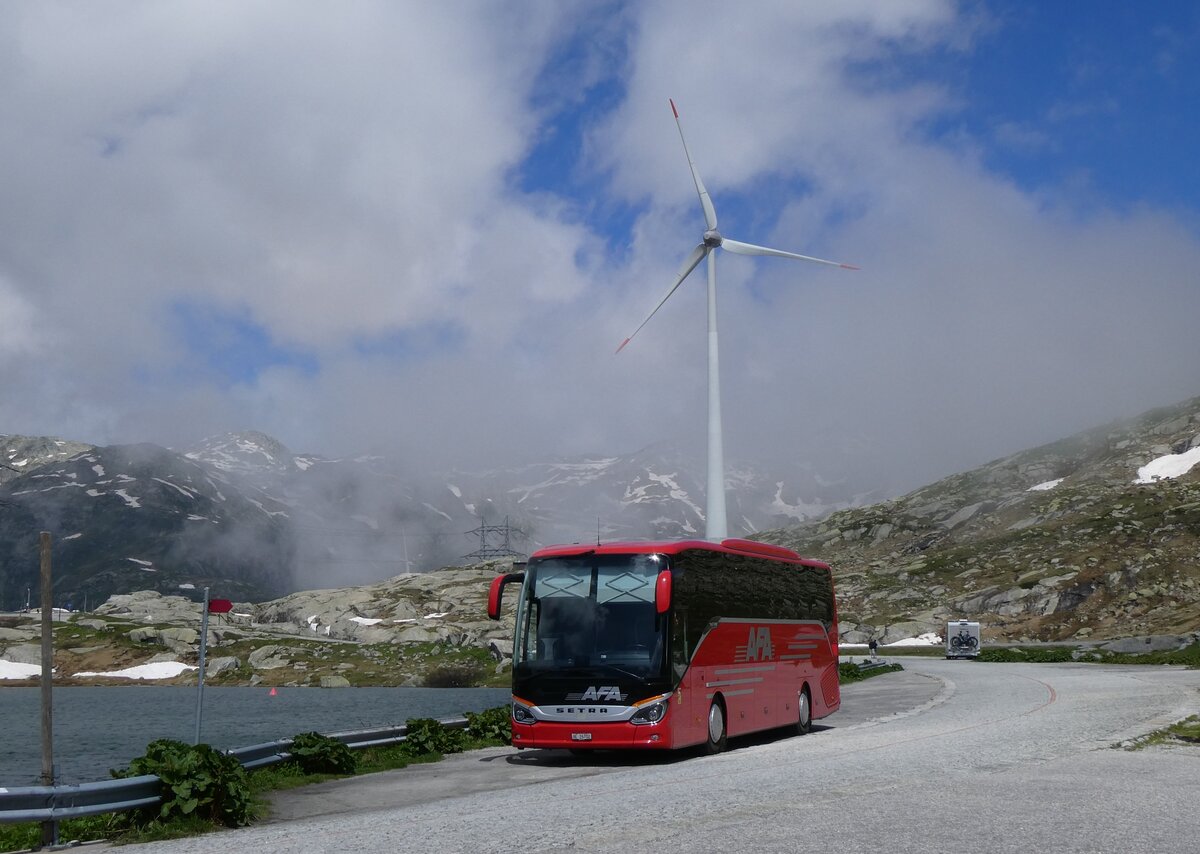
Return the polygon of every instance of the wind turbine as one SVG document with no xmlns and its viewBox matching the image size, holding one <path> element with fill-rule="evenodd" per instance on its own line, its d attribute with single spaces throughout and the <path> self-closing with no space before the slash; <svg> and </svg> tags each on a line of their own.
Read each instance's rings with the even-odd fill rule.
<svg viewBox="0 0 1200 854">
<path fill-rule="evenodd" d="M 688 149 L 674 100 L 669 100 L 707 225 L 701 241 L 684 262 L 666 293 L 637 328 L 617 349 L 618 354 L 648 322 L 696 267 L 707 257 L 708 299 L 708 455 L 706 523 L 706 539 L 719 542 L 727 537 L 727 521 L 725 493 L 718 347 L 716 288 L 716 249 L 721 248 L 736 254 L 788 258 L 853 270 L 860 269 L 855 266 L 741 242 L 724 237 L 717 229 L 717 218 L 713 204 Z"/>
</svg>

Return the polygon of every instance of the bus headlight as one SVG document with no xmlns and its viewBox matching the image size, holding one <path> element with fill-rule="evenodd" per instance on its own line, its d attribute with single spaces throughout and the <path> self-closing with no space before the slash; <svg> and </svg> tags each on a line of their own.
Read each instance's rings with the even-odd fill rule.
<svg viewBox="0 0 1200 854">
<path fill-rule="evenodd" d="M 630 718 L 630 722 L 636 725 L 656 724 L 662 720 L 666 713 L 670 695 L 665 695 L 643 706 Z"/>
<path fill-rule="evenodd" d="M 535 723 L 536 719 L 528 707 L 514 700 L 512 704 L 512 717 L 514 722 L 520 724 L 531 725 Z"/>
</svg>

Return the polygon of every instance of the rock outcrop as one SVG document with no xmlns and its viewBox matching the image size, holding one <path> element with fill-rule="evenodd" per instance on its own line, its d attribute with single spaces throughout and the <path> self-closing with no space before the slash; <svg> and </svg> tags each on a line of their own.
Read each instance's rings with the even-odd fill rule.
<svg viewBox="0 0 1200 854">
<path fill-rule="evenodd" d="M 496 573 L 511 570 L 512 562 L 493 562 L 469 567 L 453 567 L 419 575 L 403 575 L 369 586 L 304 592 L 259 604 L 239 603 L 228 613 L 211 615 L 208 623 L 206 677 L 219 684 L 294 684 L 333 687 L 356 684 L 421 684 L 440 667 L 467 667 L 483 682 L 503 672 L 512 651 L 512 606 L 501 621 L 492 622 L 485 615 L 488 587 Z M 203 604 L 183 596 L 142 591 L 114 596 L 90 614 L 68 615 L 56 625 L 55 679 L 70 680 L 75 672 L 105 672 L 165 658 L 196 664 L 198 657 Z M 40 623 L 34 614 L 9 617 L 0 628 L 0 659 L 23 664 L 40 664 Z M 195 680 L 194 672 L 174 681 Z M 65 645 L 61 638 L 76 638 Z"/>
</svg>

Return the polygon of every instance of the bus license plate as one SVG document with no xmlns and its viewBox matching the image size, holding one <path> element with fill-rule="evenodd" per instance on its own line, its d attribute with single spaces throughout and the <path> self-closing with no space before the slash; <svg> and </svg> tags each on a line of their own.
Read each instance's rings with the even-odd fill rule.
<svg viewBox="0 0 1200 854">
<path fill-rule="evenodd" d="M 592 740 L 592 733 L 588 732 L 574 732 L 570 734 L 573 741 L 588 741 Z"/>
</svg>

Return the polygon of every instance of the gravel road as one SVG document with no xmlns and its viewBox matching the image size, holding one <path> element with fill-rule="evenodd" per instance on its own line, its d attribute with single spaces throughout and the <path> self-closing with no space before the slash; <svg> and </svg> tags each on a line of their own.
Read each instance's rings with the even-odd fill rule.
<svg viewBox="0 0 1200 854">
<path fill-rule="evenodd" d="M 557 751 L 488 750 L 460 756 L 435 765 L 327 784 L 279 797 L 275 822 L 203 837 L 136 847 L 157 852 L 265 851 L 280 854 L 343 851 L 531 852 L 565 850 L 595 851 L 928 852 L 1179 852 L 1199 850 L 1200 747 L 1113 749 L 1114 744 L 1200 711 L 1200 672 L 1162 667 L 991 664 L 912 658 L 904 660 L 905 671 L 846 687 L 843 708 L 809 736 L 732 743 L 730 752 L 714 757 L 602 757 L 582 762 Z"/>
</svg>

